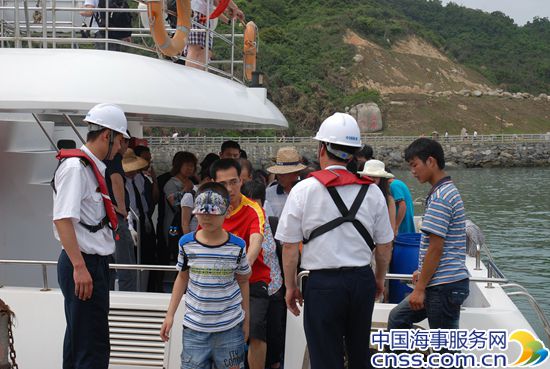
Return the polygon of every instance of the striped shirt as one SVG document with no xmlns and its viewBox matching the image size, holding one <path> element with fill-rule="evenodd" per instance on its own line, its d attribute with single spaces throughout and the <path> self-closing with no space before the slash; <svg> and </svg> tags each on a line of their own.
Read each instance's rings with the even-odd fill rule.
<svg viewBox="0 0 550 369">
<path fill-rule="evenodd" d="M 244 312 L 241 306 L 242 299 L 240 289 L 234 274 L 249 274 L 251 270 L 246 258 L 244 240 L 229 233 L 229 239 L 224 244 L 217 246 L 210 246 L 202 244 L 196 240 L 194 232 L 182 236 L 179 242 L 179 252 L 177 266 L 178 271 L 189 270 L 189 281 L 185 299 L 186 311 L 184 316 L 183 325 L 194 330 L 204 332 L 218 332 L 230 329 L 244 320 Z"/>
<path fill-rule="evenodd" d="M 420 271 L 429 245 L 429 238 L 430 234 L 436 235 L 444 239 L 444 243 L 443 252 L 438 266 L 427 287 L 459 281 L 468 278 L 469 274 L 465 265 L 466 253 L 465 212 L 463 202 L 457 188 L 451 180 L 450 177 L 446 177 L 434 186 L 426 202 L 426 209 L 421 228 L 422 234 L 419 256 L 419 269 Z"/>
</svg>

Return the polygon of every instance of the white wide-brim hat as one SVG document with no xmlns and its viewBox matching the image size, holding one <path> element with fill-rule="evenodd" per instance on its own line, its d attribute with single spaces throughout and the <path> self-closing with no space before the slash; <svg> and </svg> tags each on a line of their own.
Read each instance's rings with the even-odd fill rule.
<svg viewBox="0 0 550 369">
<path fill-rule="evenodd" d="M 293 147 L 283 147 L 278 150 L 276 160 L 276 164 L 268 168 L 267 167 L 267 171 L 274 174 L 287 174 L 291 173 L 298 172 L 308 167 L 301 163 L 301 158 L 297 150 Z"/>
<path fill-rule="evenodd" d="M 394 178 L 394 175 L 390 173 L 385 170 L 385 165 L 381 160 L 372 159 L 367 161 L 366 160 L 363 170 L 357 173 L 361 176 L 365 176 L 381 178 Z"/>
</svg>

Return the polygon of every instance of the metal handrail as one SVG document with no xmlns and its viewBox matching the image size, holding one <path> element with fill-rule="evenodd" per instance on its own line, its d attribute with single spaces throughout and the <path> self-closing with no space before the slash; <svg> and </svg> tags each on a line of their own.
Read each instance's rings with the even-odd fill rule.
<svg viewBox="0 0 550 369">
<path fill-rule="evenodd" d="M 170 144 L 195 145 L 213 144 L 220 144 L 227 140 L 233 140 L 243 144 L 260 144 L 264 143 L 279 144 L 289 144 L 298 143 L 313 144 L 317 142 L 310 136 L 295 136 L 283 137 L 274 135 L 272 136 L 240 137 L 234 137 L 212 136 L 206 137 L 196 136 L 168 137 L 154 136 L 144 137 L 151 146 Z M 440 142 L 447 143 L 468 144 L 477 143 L 484 144 L 535 142 L 546 142 L 550 143 L 550 133 L 542 133 L 540 134 L 524 134 L 514 135 L 510 134 L 496 135 L 479 135 L 474 141 L 470 140 L 463 140 L 461 136 L 449 136 L 447 140 L 438 139 Z M 399 143 L 407 144 L 418 138 L 418 136 L 393 136 L 371 135 L 363 135 L 361 139 L 370 144 Z"/>
<path fill-rule="evenodd" d="M 108 44 L 124 45 L 128 51 L 146 52 L 148 55 L 163 58 L 157 51 L 156 47 L 152 47 L 146 44 L 130 42 L 109 38 L 109 32 L 118 31 L 132 31 L 131 37 L 140 39 L 151 38 L 150 29 L 142 26 L 140 21 L 140 27 L 121 28 L 109 26 L 109 21 L 107 17 L 105 27 L 90 26 L 79 26 L 75 24 L 75 15 L 88 19 L 79 13 L 86 11 L 121 12 L 136 14 L 146 13 L 147 9 L 131 8 L 108 8 L 94 9 L 77 6 L 73 0 L 73 7 L 65 5 L 56 7 L 56 0 L 46 6 L 46 0 L 39 6 L 32 6 L 24 0 L 23 7 L 18 0 L 8 6 L 3 0 L 0 4 L 1 15 L 13 14 L 13 18 L 8 20 L 4 15 L 0 21 L 0 45 L 4 47 L 12 45 L 19 49 L 25 41 L 29 48 L 36 47 L 37 42 L 43 48 L 51 47 L 55 48 L 59 45 L 68 45 L 72 48 L 77 48 L 83 44 L 95 45 L 100 44 L 108 48 Z M 192 31 L 197 32 L 206 32 L 207 36 L 222 41 L 223 45 L 229 45 L 231 60 L 211 60 L 207 58 L 204 64 L 198 63 L 208 71 L 230 79 L 240 83 L 244 83 L 244 67 L 235 70 L 234 66 L 243 64 L 242 60 L 234 60 L 235 54 L 236 40 L 244 40 L 244 33 L 235 34 L 235 20 L 232 18 L 229 31 L 225 34 L 193 22 L 198 28 Z M 90 37 L 86 38 L 75 37 L 75 34 L 85 29 L 93 32 L 101 30 L 105 31 L 105 37 L 101 38 Z M 42 21 L 28 22 L 29 12 L 37 12 L 41 14 Z M 59 14 L 71 12 L 70 21 L 59 20 Z M 228 72 L 214 66 L 221 66 L 228 65 Z M 132 0 L 141 3 L 147 3 L 149 0 Z M 172 59 L 185 60 L 184 56 Z M 166 27 L 168 32 L 173 31 L 170 27 Z"/>
<path fill-rule="evenodd" d="M 479 282 L 483 283 L 488 282 L 497 283 L 502 284 L 500 283 L 506 284 L 510 282 L 507 278 L 481 277 L 470 277 L 469 280 L 471 282 Z M 385 280 L 396 280 L 412 282 L 412 274 L 407 274 L 387 273 Z M 306 270 L 299 273 L 297 277 L 298 287 L 300 291 L 302 291 L 303 283 L 303 279 L 309 276 L 310 271 Z"/>
<path fill-rule="evenodd" d="M 43 287 L 40 291 L 49 291 L 51 290 L 48 285 L 47 272 L 47 267 L 53 266 L 57 266 L 57 261 L 31 260 L 2 259 L 1 259 L 0 260 L 0 264 L 13 265 L 36 265 L 41 266 L 42 270 L 43 283 Z M 177 271 L 175 266 L 163 265 L 137 264 L 109 264 L 109 268 L 112 269 L 137 270 L 138 271 Z M 3 287 L 1 284 L 0 288 Z"/>
<path fill-rule="evenodd" d="M 543 328 L 549 340 L 550 340 L 550 321 L 549 321 L 537 300 L 530 294 L 526 288 L 516 283 L 505 284 L 500 286 L 504 289 L 509 288 L 515 288 L 521 291 L 506 292 L 508 296 L 519 296 L 526 297 L 531 306 L 537 315 L 540 321 L 542 322 Z"/>
</svg>

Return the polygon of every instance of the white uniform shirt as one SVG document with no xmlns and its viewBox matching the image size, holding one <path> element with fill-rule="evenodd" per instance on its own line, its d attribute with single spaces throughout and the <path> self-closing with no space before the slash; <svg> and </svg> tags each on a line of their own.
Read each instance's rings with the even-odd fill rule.
<svg viewBox="0 0 550 369">
<path fill-rule="evenodd" d="M 324 185 L 314 178 L 308 178 L 295 185 L 290 193 L 280 219 L 275 237 L 282 242 L 291 243 L 296 243 L 308 238 L 313 230 L 341 215 Z M 309 270 L 330 269 L 345 267 L 358 267 L 370 264 L 372 256 L 370 249 L 352 223 L 344 223 L 338 227 L 312 240 L 303 246 L 302 267 Z M 394 237 L 389 220 L 386 202 L 382 193 L 378 187 L 374 184 L 369 187 L 366 197 L 356 216 L 369 232 L 376 244 L 390 243 Z M 338 192 L 346 206 L 350 208 L 360 189 L 360 185 L 350 185 L 337 187 Z M 342 166 L 331 166 L 326 169 L 346 169 Z"/>
<path fill-rule="evenodd" d="M 63 161 L 57 170 L 55 176 L 55 182 L 56 192 L 53 196 L 53 220 L 71 218 L 75 229 L 77 242 L 81 251 L 87 254 L 109 255 L 115 252 L 115 244 L 112 230 L 107 226 L 96 232 L 92 233 L 81 225 L 79 221 L 91 226 L 99 224 L 106 215 L 105 209 L 98 183 L 91 167 L 83 165 L 79 158 L 68 158 Z M 105 172 L 105 164 L 96 157 L 86 146 L 80 147 L 95 163 L 103 176 Z M 60 241 L 55 224 L 53 228 L 55 238 Z"/>
<path fill-rule="evenodd" d="M 269 202 L 269 204 L 273 213 L 273 216 L 280 217 L 283 209 L 288 198 L 288 193 L 284 192 L 284 190 L 277 184 L 271 186 L 266 189 L 266 202 Z"/>
</svg>

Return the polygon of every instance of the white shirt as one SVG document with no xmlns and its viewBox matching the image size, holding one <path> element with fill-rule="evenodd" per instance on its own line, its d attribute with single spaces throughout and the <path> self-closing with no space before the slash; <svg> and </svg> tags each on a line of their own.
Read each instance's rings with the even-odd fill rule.
<svg viewBox="0 0 550 369">
<path fill-rule="evenodd" d="M 83 8 L 84 7 L 91 7 L 95 9 L 97 9 L 99 4 L 99 0 L 84 0 Z M 84 19 L 84 23 L 86 23 L 87 27 L 90 27 L 90 17 L 83 17 Z M 92 20 L 91 27 L 99 27 L 96 21 L 96 20 L 95 16 Z M 97 31 L 92 31 L 93 35 Z"/>
<path fill-rule="evenodd" d="M 115 244 L 112 230 L 107 226 L 94 233 L 90 232 L 79 223 L 79 220 L 88 225 L 98 225 L 106 214 L 101 192 L 99 190 L 98 183 L 91 167 L 83 165 L 79 158 L 68 158 L 63 161 L 55 173 L 55 183 L 56 191 L 53 195 L 53 220 L 71 218 L 74 226 L 78 245 L 81 251 L 87 254 L 109 255 L 115 252 Z M 94 162 L 103 176 L 105 173 L 105 164 L 96 157 L 86 146 L 80 147 Z M 54 224 L 54 235 L 57 240 L 61 241 Z"/>
<path fill-rule="evenodd" d="M 269 202 L 269 204 L 273 213 L 273 216 L 280 217 L 288 197 L 288 193 L 282 191 L 282 193 L 278 193 L 278 188 L 281 187 L 277 184 L 271 186 L 266 189 L 266 202 Z"/>
<path fill-rule="evenodd" d="M 310 236 L 311 232 L 318 227 L 342 215 L 339 211 L 327 190 L 317 179 L 311 177 L 296 184 L 291 191 L 280 218 L 275 238 L 286 243 L 297 243 Z M 358 267 L 370 264 L 372 257 L 370 249 L 352 223 L 346 223 L 312 240 L 303 246 L 302 267 L 309 270 L 330 269 L 345 267 Z M 386 202 L 379 188 L 375 185 L 371 185 L 361 206 L 356 216 L 369 232 L 376 244 L 382 244 L 391 242 L 394 236 L 389 220 Z M 355 199 L 361 186 L 353 184 L 336 188 L 343 201 L 349 208 Z M 346 169 L 342 166 L 331 166 L 326 169 Z"/>
<path fill-rule="evenodd" d="M 191 209 L 191 212 L 194 208 L 194 199 L 193 194 L 188 192 L 189 193 L 185 193 L 181 201 L 181 208 L 186 207 Z M 192 215 L 191 218 L 189 225 L 190 228 L 190 232 L 194 232 L 197 229 L 198 225 L 198 221 L 196 217 L 197 216 Z M 196 186 L 194 186 L 194 191 L 196 191 Z"/>
</svg>

